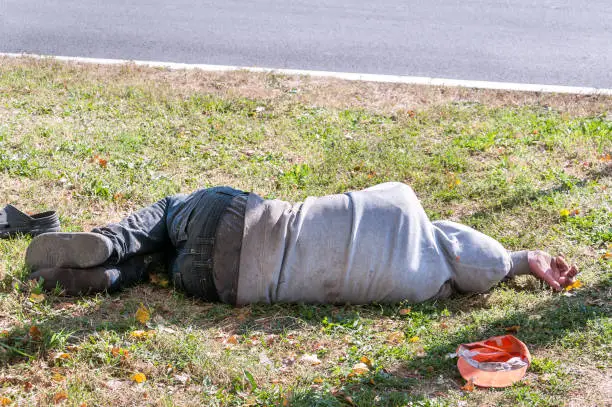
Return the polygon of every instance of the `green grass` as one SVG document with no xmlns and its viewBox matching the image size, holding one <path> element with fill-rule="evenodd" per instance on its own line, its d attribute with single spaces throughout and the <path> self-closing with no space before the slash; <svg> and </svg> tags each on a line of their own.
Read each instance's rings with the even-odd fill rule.
<svg viewBox="0 0 612 407">
<path fill-rule="evenodd" d="M 55 62 L 5 61 L 0 66 L 0 188 L 2 199 L 32 213 L 49 208 L 58 209 L 64 230 L 83 230 L 110 221 L 166 195 L 222 184 L 256 192 L 265 197 L 298 200 L 307 196 L 344 192 L 391 180 L 410 183 L 432 219 L 451 218 L 497 238 L 509 249 L 539 248 L 566 255 L 578 264 L 584 286 L 568 295 L 552 294 L 527 276 L 501 285 L 489 293 L 426 303 L 358 306 L 256 305 L 241 309 L 199 302 L 171 289 L 147 283 L 114 295 L 67 299 L 49 292 L 40 303 L 33 297 L 41 288 L 24 282 L 28 272 L 22 261 L 28 237 L 0 241 L 0 395 L 19 405 L 47 405 L 65 391 L 65 406 L 152 405 L 430 406 L 491 405 L 515 406 L 604 405 L 612 398 L 609 388 L 612 324 L 610 303 L 612 264 L 604 255 L 612 250 L 612 165 L 606 155 L 612 153 L 612 99 L 602 99 L 599 110 L 576 116 L 544 104 L 502 105 L 449 100 L 412 111 L 359 108 L 340 109 L 302 101 L 294 88 L 282 89 L 283 77 L 267 76 L 263 85 L 282 90 L 273 98 L 250 99 L 176 87 L 172 81 L 121 66 L 104 72 Z M 526 379 L 508 389 L 464 391 L 453 359 L 447 357 L 459 344 L 501 334 L 513 324 L 521 327 L 516 335 L 528 345 L 534 359 Z M 351 375 L 351 370 L 364 356 L 372 362 L 366 375 Z M 152 312 L 146 327 L 134 318 L 140 303 Z M 396 345 L 386 339 L 392 332 L 402 332 L 407 339 Z M 146 338 L 134 338 L 132 332 L 141 329 L 155 331 Z M 138 385 L 129 378 L 140 371 L 148 380 Z M 303 355 L 317 355 L 320 365 L 302 360 Z M 580 211 L 572 216 L 561 216 L 564 209 Z M 411 306 L 411 312 L 401 316 L 398 310 Z"/>
</svg>

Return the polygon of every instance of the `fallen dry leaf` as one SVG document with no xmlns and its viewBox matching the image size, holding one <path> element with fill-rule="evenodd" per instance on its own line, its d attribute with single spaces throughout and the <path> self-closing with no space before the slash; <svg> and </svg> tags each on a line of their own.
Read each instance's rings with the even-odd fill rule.
<svg viewBox="0 0 612 407">
<path fill-rule="evenodd" d="M 242 308 L 238 309 L 237 313 L 236 318 L 238 321 L 243 322 L 249 317 L 251 313 L 251 309 L 247 307 Z"/>
<path fill-rule="evenodd" d="M 129 356 L 129 351 L 125 349 L 117 347 L 113 347 L 111 350 L 111 355 L 115 357 L 121 357 L 122 360 L 126 360 Z"/>
<path fill-rule="evenodd" d="M 228 344 L 232 344 L 234 345 L 239 343 L 236 335 L 232 335 L 227 338 L 226 337 L 225 343 Z"/>
<path fill-rule="evenodd" d="M 155 336 L 155 331 L 153 330 L 136 330 L 130 333 L 131 338 L 142 340 L 145 340 L 154 336 Z"/>
<path fill-rule="evenodd" d="M 29 328 L 29 335 L 32 340 L 36 341 L 40 341 L 42 338 L 42 333 L 38 327 L 34 325 Z"/>
<path fill-rule="evenodd" d="M 460 389 L 468 392 L 470 392 L 474 391 L 475 387 L 472 379 L 471 379 L 467 381 L 467 383 L 463 386 Z"/>
<path fill-rule="evenodd" d="M 29 300 L 33 303 L 42 303 L 45 299 L 45 295 L 41 293 L 42 294 L 38 294 L 32 293 L 31 295 L 30 293 Z"/>
<path fill-rule="evenodd" d="M 57 352 L 59 353 L 55 354 L 54 359 L 58 359 L 63 360 L 70 359 L 71 357 L 72 356 L 68 353 L 64 352 Z"/>
<path fill-rule="evenodd" d="M 566 291 L 570 291 L 575 289 L 581 287 L 582 285 L 581 281 L 577 280 L 571 284 L 567 286 L 564 288 Z"/>
<path fill-rule="evenodd" d="M 361 362 L 354 365 L 351 371 L 351 374 L 356 375 L 360 375 L 365 374 L 369 372 L 369 367 L 364 363 Z"/>
<path fill-rule="evenodd" d="M 138 309 L 135 314 L 135 317 L 137 321 L 144 325 L 150 318 L 150 311 L 142 304 L 141 303 Z"/>
<path fill-rule="evenodd" d="M 407 315 L 411 312 L 411 308 L 403 308 L 399 310 L 399 315 L 403 316 Z"/>
<path fill-rule="evenodd" d="M 190 375 L 185 373 L 183 374 L 178 374 L 174 375 L 174 378 L 175 380 L 183 385 L 187 384 L 187 383 L 190 379 Z"/>
<path fill-rule="evenodd" d="M 402 343 L 405 338 L 405 336 L 403 332 L 399 331 L 395 331 L 388 334 L 386 339 L 387 343 L 396 345 L 397 344 Z"/>
<path fill-rule="evenodd" d="M 520 329 L 520 325 L 515 325 L 511 326 L 504 328 L 506 332 L 511 333 L 517 333 Z"/>
<path fill-rule="evenodd" d="M 372 365 L 372 362 L 368 357 L 364 356 L 363 355 L 360 359 L 360 362 L 365 364 L 369 367 L 373 366 Z"/>
<path fill-rule="evenodd" d="M 61 382 L 65 380 L 66 378 L 65 376 L 57 372 L 56 372 L 52 375 L 51 379 L 56 382 Z"/>
<path fill-rule="evenodd" d="M 55 404 L 58 404 L 68 399 L 68 393 L 67 395 L 66 391 L 59 391 L 59 392 L 55 394 L 53 399 Z"/>
<path fill-rule="evenodd" d="M 315 366 L 321 364 L 321 362 L 316 354 L 304 354 L 300 359 L 300 361 L 308 363 L 312 366 Z"/>
<path fill-rule="evenodd" d="M 169 285 L 169 281 L 167 277 L 162 274 L 151 274 L 149 277 L 151 283 L 155 285 L 159 286 L 163 288 L 167 288 Z"/>
<path fill-rule="evenodd" d="M 144 383 L 147 379 L 145 375 L 143 373 L 137 372 L 131 376 L 131 380 L 139 384 L 142 383 Z"/>
</svg>

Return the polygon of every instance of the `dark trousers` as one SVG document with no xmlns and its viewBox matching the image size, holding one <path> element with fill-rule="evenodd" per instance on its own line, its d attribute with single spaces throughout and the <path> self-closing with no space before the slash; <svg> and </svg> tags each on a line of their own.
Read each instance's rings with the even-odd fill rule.
<svg viewBox="0 0 612 407">
<path fill-rule="evenodd" d="M 132 257 L 145 254 L 165 252 L 168 256 L 171 278 L 175 285 L 189 294 L 210 301 L 218 300 L 235 305 L 238 279 L 240 253 L 247 196 L 244 192 L 225 187 L 198 190 L 189 195 L 178 195 L 167 197 L 146 208 L 139 210 L 117 223 L 94 229 L 93 232 L 103 234 L 112 240 L 114 249 L 110 262 L 117 265 L 120 270 L 122 264 Z"/>
</svg>

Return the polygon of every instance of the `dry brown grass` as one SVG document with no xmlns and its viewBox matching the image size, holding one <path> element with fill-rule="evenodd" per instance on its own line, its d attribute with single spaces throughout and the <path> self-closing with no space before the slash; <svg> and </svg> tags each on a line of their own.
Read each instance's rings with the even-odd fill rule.
<svg viewBox="0 0 612 407">
<path fill-rule="evenodd" d="M 57 63 L 55 69 L 69 72 L 80 79 L 107 80 L 122 86 L 140 86 L 144 84 L 185 94 L 198 92 L 227 97 L 243 97 L 266 100 L 298 102 L 302 104 L 336 109 L 361 108 L 378 112 L 391 112 L 421 109 L 456 102 L 464 102 L 485 104 L 491 107 L 536 105 L 552 108 L 573 116 L 595 115 L 609 112 L 612 105 L 612 96 L 598 96 L 491 90 L 466 88 L 351 81 L 330 78 L 283 75 L 242 71 L 218 72 L 207 72 L 199 70 L 172 70 L 139 66 L 134 64 L 118 65 L 104 65 L 77 63 Z M 40 65 L 47 66 L 51 61 L 45 59 L 0 57 L 0 64 L 13 68 L 29 68 Z"/>
</svg>

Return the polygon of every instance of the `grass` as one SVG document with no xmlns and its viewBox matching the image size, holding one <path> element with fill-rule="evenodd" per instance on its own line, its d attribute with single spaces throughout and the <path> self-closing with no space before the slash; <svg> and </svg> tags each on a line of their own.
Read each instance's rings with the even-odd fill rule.
<svg viewBox="0 0 612 407">
<path fill-rule="evenodd" d="M 566 295 L 551 293 L 526 276 L 497 287 L 489 293 L 420 304 L 375 304 L 367 306 L 258 305 L 237 309 L 221 304 L 205 304 L 157 283 L 143 284 L 115 295 L 68 298 L 50 292 L 39 298 L 40 288 L 25 282 L 28 271 L 22 262 L 28 237 L 0 241 L 0 398 L 11 405 L 62 404 L 76 406 L 136 405 L 423 406 L 492 405 L 510 406 L 609 405 L 612 395 L 610 387 L 612 330 L 610 307 L 612 263 L 606 256 L 612 249 L 612 162 L 612 98 L 584 97 L 348 83 L 272 75 L 177 72 L 131 67 L 94 67 L 24 59 L 0 59 L 0 188 L 2 199 L 32 213 L 52 207 L 59 211 L 64 230 L 83 230 L 121 217 L 166 195 L 221 184 L 254 191 L 265 197 L 299 200 L 307 196 L 343 192 L 391 180 L 410 183 L 432 219 L 447 218 L 466 223 L 498 239 L 509 249 L 539 248 L 566 255 L 579 265 L 584 286 Z M 464 391 L 453 359 L 447 357 L 459 344 L 505 333 L 512 325 L 533 354 L 533 362 L 525 380 L 507 389 Z M 141 304 L 152 313 L 145 326 L 134 316 Z M 370 370 L 362 375 L 350 374 L 354 366 L 365 359 Z M 139 385 L 130 378 L 140 372 L 148 379 Z M 404 340 L 390 341 L 388 335 L 402 332 Z"/>
</svg>

